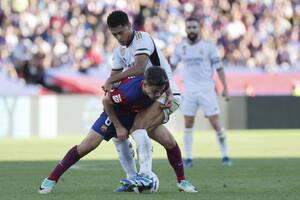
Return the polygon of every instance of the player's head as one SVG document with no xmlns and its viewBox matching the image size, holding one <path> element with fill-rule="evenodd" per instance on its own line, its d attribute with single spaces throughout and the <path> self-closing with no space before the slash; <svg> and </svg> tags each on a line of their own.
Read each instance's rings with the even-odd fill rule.
<svg viewBox="0 0 300 200">
<path fill-rule="evenodd" d="M 112 35 L 116 38 L 119 43 L 119 44 L 124 46 L 128 44 L 129 44 L 132 39 L 133 34 L 131 30 L 131 25 L 129 21 L 128 16 L 125 12 L 118 10 L 117 10 L 110 13 L 107 18 L 107 24 Z"/>
<path fill-rule="evenodd" d="M 160 67 L 151 67 L 147 69 L 144 74 L 143 89 L 144 93 L 152 99 L 154 100 L 157 99 L 168 89 L 169 85 L 169 81 L 166 73 L 164 69 Z"/>
<path fill-rule="evenodd" d="M 188 17 L 185 21 L 185 25 L 186 25 L 185 29 L 187 34 L 188 39 L 193 42 L 194 40 L 195 42 L 198 38 L 199 33 L 200 29 L 200 22 L 198 17 L 191 15 L 193 16 Z"/>
</svg>

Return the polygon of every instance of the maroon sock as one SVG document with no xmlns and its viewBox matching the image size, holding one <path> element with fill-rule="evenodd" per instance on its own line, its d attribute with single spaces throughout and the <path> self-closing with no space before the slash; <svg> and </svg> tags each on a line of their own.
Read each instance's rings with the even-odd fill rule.
<svg viewBox="0 0 300 200">
<path fill-rule="evenodd" d="M 181 180 L 185 180 L 183 164 L 181 153 L 180 149 L 177 143 L 176 142 L 176 147 L 175 147 L 171 149 L 166 149 L 169 162 L 173 168 L 175 172 L 177 177 L 177 181 L 180 182 Z"/>
<path fill-rule="evenodd" d="M 65 156 L 57 165 L 53 170 L 49 176 L 48 175 L 48 179 L 56 181 L 58 181 L 58 180 L 63 173 L 71 166 L 77 162 L 80 158 L 80 157 L 77 150 L 77 145 L 73 147 L 72 147 Z"/>
</svg>

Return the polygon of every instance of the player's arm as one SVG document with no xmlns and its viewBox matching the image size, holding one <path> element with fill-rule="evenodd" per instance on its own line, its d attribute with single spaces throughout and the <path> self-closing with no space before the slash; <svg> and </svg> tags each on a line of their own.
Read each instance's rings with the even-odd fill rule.
<svg viewBox="0 0 300 200">
<path fill-rule="evenodd" d="M 135 56 L 135 61 L 133 66 L 127 70 L 115 74 L 110 76 L 107 80 L 106 83 L 108 85 L 112 84 L 125 78 L 131 76 L 143 74 L 145 70 L 146 66 L 147 63 L 149 59 L 148 55 L 144 54 L 140 54 Z M 108 89 L 110 88 L 105 88 Z"/>
<path fill-rule="evenodd" d="M 223 95 L 226 101 L 229 101 L 229 94 L 227 84 L 226 78 L 223 68 L 224 67 L 217 69 L 218 76 L 223 86 L 223 91 L 222 95 Z"/>
<path fill-rule="evenodd" d="M 170 88 L 169 86 L 168 88 L 165 93 L 166 93 L 166 100 L 162 106 L 161 104 L 161 108 L 171 108 L 173 103 L 173 99 L 174 99 L 173 93 Z"/>
<path fill-rule="evenodd" d="M 118 74 L 122 72 L 122 68 L 121 70 L 111 70 L 110 77 L 112 76 L 116 76 L 114 75 Z"/>
<path fill-rule="evenodd" d="M 102 102 L 105 110 L 108 115 L 110 120 L 113 124 L 116 130 L 117 136 L 119 139 L 124 140 L 128 138 L 128 132 L 126 128 L 124 128 L 124 127 L 120 121 L 115 111 L 114 107 L 115 103 L 109 98 L 111 97 L 105 96 Z"/>
<path fill-rule="evenodd" d="M 171 67 L 172 71 L 174 71 L 177 67 L 178 64 L 181 60 L 180 46 L 178 45 L 177 45 L 174 52 L 172 54 L 169 60 L 169 63 Z"/>
<path fill-rule="evenodd" d="M 113 84 L 111 84 L 109 85 L 106 81 L 105 84 L 101 86 L 101 87 L 105 93 L 105 95 L 110 93 L 111 89 L 113 89 Z M 122 72 L 123 69 L 122 68 L 117 70 L 113 69 L 111 70 L 110 77 Z"/>
<path fill-rule="evenodd" d="M 229 100 L 229 96 L 227 84 L 225 75 L 222 62 L 220 57 L 219 52 L 216 46 L 214 45 L 212 45 L 210 51 L 210 59 L 212 67 L 217 71 L 218 75 L 219 78 L 223 86 L 223 90 L 222 95 L 225 99 L 227 101 Z"/>
</svg>

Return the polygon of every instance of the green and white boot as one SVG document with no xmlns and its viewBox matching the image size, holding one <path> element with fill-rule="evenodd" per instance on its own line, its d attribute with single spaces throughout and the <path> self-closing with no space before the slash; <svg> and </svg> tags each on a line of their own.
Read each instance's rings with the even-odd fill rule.
<svg viewBox="0 0 300 200">
<path fill-rule="evenodd" d="M 38 192 L 40 194 L 47 194 L 51 192 L 55 186 L 56 185 L 56 181 L 50 180 L 47 178 L 45 178 L 39 187 Z"/>
<path fill-rule="evenodd" d="M 177 185 L 179 189 L 180 192 L 197 193 L 198 191 L 196 189 L 189 181 L 185 180 L 181 180 L 178 184 L 177 182 Z"/>
</svg>

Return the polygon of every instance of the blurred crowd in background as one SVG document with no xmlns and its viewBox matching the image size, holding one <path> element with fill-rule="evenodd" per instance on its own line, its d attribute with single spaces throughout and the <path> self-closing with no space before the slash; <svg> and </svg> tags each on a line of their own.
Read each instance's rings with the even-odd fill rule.
<svg viewBox="0 0 300 200">
<path fill-rule="evenodd" d="M 106 17 L 112 10 L 119 9 L 126 11 L 129 15 L 134 29 L 149 32 L 155 39 L 156 44 L 160 47 L 168 58 L 173 51 L 175 46 L 185 35 L 184 19 L 192 14 L 198 15 L 201 20 L 201 31 L 202 37 L 217 44 L 225 65 L 232 66 L 240 66 L 251 68 L 258 68 L 268 71 L 295 69 L 300 69 L 300 7 L 299 0 L 172 0 L 53 0 L 0 0 L 0 71 L 7 73 L 11 78 L 25 80 L 26 83 L 33 83 L 44 84 L 44 74 L 47 69 L 62 68 L 87 73 L 90 69 L 101 68 L 109 69 L 111 56 L 116 43 L 106 25 Z"/>
</svg>

